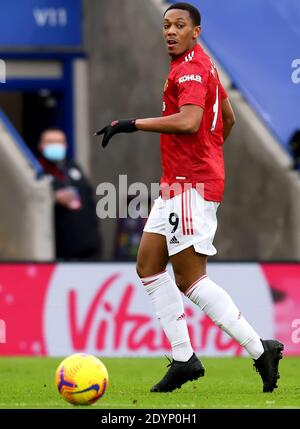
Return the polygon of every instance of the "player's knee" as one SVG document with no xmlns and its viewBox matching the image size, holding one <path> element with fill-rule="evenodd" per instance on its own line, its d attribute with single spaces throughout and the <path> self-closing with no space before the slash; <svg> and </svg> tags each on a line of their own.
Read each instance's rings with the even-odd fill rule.
<svg viewBox="0 0 300 429">
<path fill-rule="evenodd" d="M 175 278 L 177 287 L 184 293 L 188 289 L 190 285 L 188 279 L 184 275 L 179 273 L 175 273 Z"/>
<path fill-rule="evenodd" d="M 137 275 L 141 278 L 145 277 L 143 276 L 145 268 L 143 263 L 138 258 L 136 265 L 136 269 Z"/>
<path fill-rule="evenodd" d="M 155 273 L 152 273 L 151 269 L 144 259 L 138 257 L 136 265 L 136 269 L 137 275 L 141 278 L 147 277 L 154 274 Z"/>
<path fill-rule="evenodd" d="M 138 258 L 137 261 L 136 266 L 136 270 L 137 274 L 141 279 L 152 276 L 159 274 L 157 273 L 161 273 L 166 269 L 166 265 L 163 262 L 159 263 L 155 260 L 148 259 L 144 258 Z"/>
</svg>

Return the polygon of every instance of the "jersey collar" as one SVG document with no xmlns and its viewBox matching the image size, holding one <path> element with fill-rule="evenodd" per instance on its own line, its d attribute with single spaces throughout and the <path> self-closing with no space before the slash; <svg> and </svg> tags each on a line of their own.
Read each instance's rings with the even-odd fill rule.
<svg viewBox="0 0 300 429">
<path fill-rule="evenodd" d="M 180 56 L 173 60 L 171 60 L 171 66 L 173 66 L 182 63 L 187 62 L 192 60 L 194 56 L 194 53 L 196 53 L 202 50 L 201 46 L 197 43 L 194 47 Z"/>
</svg>

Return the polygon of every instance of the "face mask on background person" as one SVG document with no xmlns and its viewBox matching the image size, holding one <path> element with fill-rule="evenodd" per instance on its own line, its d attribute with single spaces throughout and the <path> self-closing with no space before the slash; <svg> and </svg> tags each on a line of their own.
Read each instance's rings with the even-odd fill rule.
<svg viewBox="0 0 300 429">
<path fill-rule="evenodd" d="M 66 147 L 64 144 L 60 143 L 52 143 L 47 145 L 42 149 L 42 153 L 45 158 L 50 161 L 61 161 L 65 159 L 66 153 Z"/>
</svg>

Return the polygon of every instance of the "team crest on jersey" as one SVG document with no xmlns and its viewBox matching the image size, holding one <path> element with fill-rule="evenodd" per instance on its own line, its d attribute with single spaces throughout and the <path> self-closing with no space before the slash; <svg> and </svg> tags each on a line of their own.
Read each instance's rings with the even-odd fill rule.
<svg viewBox="0 0 300 429">
<path fill-rule="evenodd" d="M 167 90 L 168 86 L 168 79 L 166 79 L 164 86 L 164 92 Z"/>
</svg>

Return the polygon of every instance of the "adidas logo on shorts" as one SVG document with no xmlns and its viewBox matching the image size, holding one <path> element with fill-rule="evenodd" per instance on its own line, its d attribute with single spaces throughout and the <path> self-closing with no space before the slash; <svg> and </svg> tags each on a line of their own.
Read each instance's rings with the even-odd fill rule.
<svg viewBox="0 0 300 429">
<path fill-rule="evenodd" d="M 179 244 L 179 242 L 175 236 L 173 236 L 170 241 L 170 244 Z"/>
</svg>

